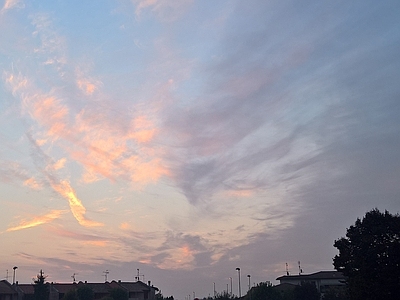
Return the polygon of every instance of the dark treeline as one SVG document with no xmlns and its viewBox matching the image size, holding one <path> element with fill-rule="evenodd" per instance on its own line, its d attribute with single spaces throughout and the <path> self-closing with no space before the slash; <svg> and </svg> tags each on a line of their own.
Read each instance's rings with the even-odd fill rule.
<svg viewBox="0 0 400 300">
<path fill-rule="evenodd" d="M 248 300 L 321 300 L 319 299 L 328 300 L 346 300 L 350 299 L 346 295 L 346 291 L 343 289 L 337 289 L 333 288 L 329 290 L 321 297 L 321 295 L 316 288 L 315 284 L 304 282 L 300 285 L 294 286 L 287 286 L 283 287 L 279 285 L 274 286 L 268 282 L 261 282 L 254 287 L 244 296 L 239 299 Z M 238 300 L 239 298 L 234 295 L 232 296 L 228 293 L 216 294 L 215 298 L 210 297 L 203 300 L 209 300 L 213 299 L 220 300 Z"/>
</svg>

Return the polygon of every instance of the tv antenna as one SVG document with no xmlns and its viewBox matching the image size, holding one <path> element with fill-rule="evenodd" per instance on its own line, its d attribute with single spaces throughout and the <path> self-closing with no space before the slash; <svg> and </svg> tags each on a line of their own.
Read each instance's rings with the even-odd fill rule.
<svg viewBox="0 0 400 300">
<path fill-rule="evenodd" d="M 145 281 L 144 276 L 144 274 L 140 274 L 140 272 L 138 268 L 137 271 L 137 276 L 135 276 L 135 279 L 136 281 L 140 281 L 140 277 L 142 277 L 143 283 Z"/>
<path fill-rule="evenodd" d="M 300 261 L 298 261 L 299 274 L 300 276 L 303 272 L 303 270 L 302 270 Z"/>
<path fill-rule="evenodd" d="M 103 271 L 104 276 L 103 274 L 103 276 L 105 277 L 105 282 L 107 282 L 108 274 L 109 274 L 109 270 L 107 270 Z"/>
<path fill-rule="evenodd" d="M 286 263 L 286 272 L 287 276 L 291 275 L 289 274 L 288 263 Z"/>
<path fill-rule="evenodd" d="M 70 277 L 73 279 L 73 283 L 76 283 L 76 275 L 78 275 L 78 273 L 72 273 L 74 274 Z"/>
</svg>

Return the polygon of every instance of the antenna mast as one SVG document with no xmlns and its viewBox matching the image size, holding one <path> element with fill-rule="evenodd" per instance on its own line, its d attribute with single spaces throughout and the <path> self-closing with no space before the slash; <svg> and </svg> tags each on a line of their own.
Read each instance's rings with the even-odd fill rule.
<svg viewBox="0 0 400 300">
<path fill-rule="evenodd" d="M 109 270 L 105 270 L 107 271 L 103 271 L 103 275 L 104 274 L 103 276 L 105 277 L 105 282 L 107 282 L 108 274 L 109 274 Z"/>
<path fill-rule="evenodd" d="M 137 276 L 135 276 L 135 279 L 136 281 L 140 281 L 140 277 L 142 277 L 143 283 L 145 281 L 144 276 L 144 274 L 140 274 L 140 272 L 138 268 L 137 271 Z"/>
<path fill-rule="evenodd" d="M 289 274 L 288 263 L 286 263 L 286 272 L 287 276 L 291 275 Z"/>
<path fill-rule="evenodd" d="M 78 275 L 78 273 L 72 273 L 74 274 L 70 277 L 73 279 L 73 283 L 76 283 L 76 275 Z"/>
<path fill-rule="evenodd" d="M 298 261 L 299 274 L 300 276 L 303 272 L 303 270 L 302 270 L 300 261 Z"/>
</svg>

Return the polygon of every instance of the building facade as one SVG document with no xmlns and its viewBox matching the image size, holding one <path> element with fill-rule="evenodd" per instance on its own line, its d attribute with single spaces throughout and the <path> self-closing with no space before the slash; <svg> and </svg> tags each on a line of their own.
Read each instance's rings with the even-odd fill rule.
<svg viewBox="0 0 400 300">
<path fill-rule="evenodd" d="M 280 280 L 280 284 L 284 284 L 301 285 L 302 282 L 313 283 L 321 294 L 324 294 L 328 289 L 333 288 L 345 288 L 346 277 L 340 272 L 336 271 L 321 271 L 314 273 L 310 274 L 292 275 L 287 275 L 279 277 L 275 280 Z"/>
<path fill-rule="evenodd" d="M 152 286 L 150 282 L 146 284 L 140 281 L 132 282 L 113 281 L 101 283 L 90 283 L 81 281 L 77 283 L 47 283 L 49 295 L 49 300 L 59 300 L 64 298 L 65 294 L 71 291 L 79 289 L 81 287 L 88 287 L 94 292 L 94 299 L 100 299 L 110 295 L 110 291 L 113 289 L 121 289 L 127 293 L 129 300 L 155 300 L 155 298 L 158 288 Z M 34 284 L 10 284 L 7 280 L 2 280 L 0 283 L 0 300 L 31 300 L 35 299 L 34 294 Z"/>
</svg>

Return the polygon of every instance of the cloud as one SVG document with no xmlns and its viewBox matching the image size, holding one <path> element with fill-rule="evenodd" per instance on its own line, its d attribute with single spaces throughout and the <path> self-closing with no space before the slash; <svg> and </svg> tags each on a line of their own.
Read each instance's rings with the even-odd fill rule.
<svg viewBox="0 0 400 300">
<path fill-rule="evenodd" d="M 131 229 L 130 228 L 130 226 L 128 222 L 124 222 L 120 224 L 119 228 L 123 230 Z"/>
<path fill-rule="evenodd" d="M 18 56 L 3 77 L 13 97 L 9 96 L 12 109 L 21 111 L 15 118 L 19 132 L 27 131 L 31 144 L 31 162 L 24 151 L 20 163 L 13 162 L 14 154 L 0 162 L 2 183 L 20 182 L 31 188 L 51 189 L 68 202 L 71 212 L 80 225 L 77 231 L 58 235 L 64 240 L 75 239 L 84 250 L 67 248 L 72 258 L 87 259 L 95 265 L 112 261 L 99 256 L 118 257 L 115 261 L 130 262 L 129 269 L 139 261 L 158 268 L 171 269 L 185 280 L 195 267 L 196 283 L 214 278 L 224 278 L 240 264 L 262 282 L 283 271 L 286 260 L 293 266 L 300 259 L 310 271 L 315 265 L 331 268 L 332 242 L 358 216 L 374 206 L 398 210 L 399 179 L 399 72 L 397 16 L 388 4 L 371 6 L 358 3 L 325 6 L 313 0 L 297 7 L 285 2 L 252 1 L 217 4 L 213 8 L 195 1 L 196 9 L 190 10 L 192 1 L 133 1 L 137 23 L 124 19 L 124 31 L 109 28 L 121 28 L 121 23 L 102 22 L 111 26 L 97 30 L 110 33 L 104 44 L 88 45 L 93 41 L 69 49 L 76 41 L 73 36 L 60 36 L 48 16 L 40 14 L 33 17 L 33 34 L 20 39 L 28 50 Z M 89 204 L 99 212 L 100 200 L 103 226 L 89 219 Z M 156 223 L 135 221 L 149 212 Z M 85 53 L 91 53 L 93 68 L 86 68 Z M 117 212 L 127 206 L 132 207 L 132 217 Z M 152 21 L 173 22 L 160 27 Z M 139 40 L 146 50 L 132 46 Z M 22 133 L 19 144 L 23 146 L 27 139 Z M 215 26 L 210 20 L 222 20 Z M 262 268 L 258 263 L 269 259 Z M 118 195 L 120 202 L 113 201 Z"/>
<path fill-rule="evenodd" d="M 12 227 L 9 227 L 6 231 L 8 232 L 20 230 L 34 227 L 51 222 L 52 221 L 59 218 L 61 215 L 65 213 L 65 211 L 61 210 L 52 210 L 52 211 L 45 215 L 41 216 L 34 217 L 34 218 L 28 221 L 21 221 L 20 224 Z"/>
<path fill-rule="evenodd" d="M 193 0 L 177 0 L 173 1 L 163 0 L 132 0 L 133 4 L 136 5 L 135 12 L 136 16 L 140 18 L 144 10 L 149 9 L 156 15 L 158 19 L 164 22 L 171 22 L 177 20 L 188 8 L 193 2 Z"/>
<path fill-rule="evenodd" d="M 58 170 L 64 168 L 66 162 L 66 158 L 62 158 L 58 160 L 58 162 L 57 160 L 53 166 L 54 170 Z"/>
<path fill-rule="evenodd" d="M 77 86 L 85 95 L 90 96 L 92 95 L 101 88 L 102 84 L 100 80 L 92 78 L 91 77 L 86 75 L 84 71 L 83 71 L 81 66 L 81 68 L 77 68 L 76 72 L 75 70 L 76 76 L 76 84 Z"/>
<path fill-rule="evenodd" d="M 28 178 L 30 179 L 26 179 L 23 183 L 24 185 L 29 187 L 35 190 L 39 190 L 42 189 L 42 185 L 41 184 L 37 182 L 35 178 Z"/>
<path fill-rule="evenodd" d="M 5 2 L 3 8 L 1 9 L 1 13 L 2 13 L 8 10 L 15 8 L 24 8 L 25 6 L 24 2 L 21 0 L 5 0 Z"/>
<path fill-rule="evenodd" d="M 81 225 L 85 227 L 92 227 L 103 226 L 104 224 L 90 220 L 85 217 L 86 212 L 86 208 L 82 204 L 81 200 L 77 197 L 75 192 L 70 185 L 70 183 L 64 180 L 59 182 L 54 182 L 52 179 L 50 183 L 52 188 L 68 201 L 71 211 L 75 218 L 79 223 Z"/>
</svg>

